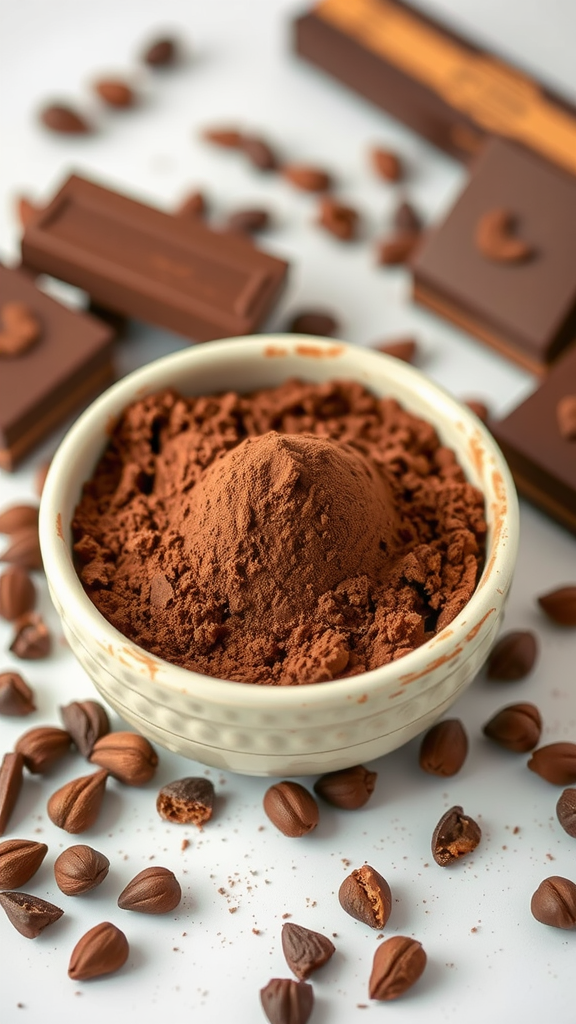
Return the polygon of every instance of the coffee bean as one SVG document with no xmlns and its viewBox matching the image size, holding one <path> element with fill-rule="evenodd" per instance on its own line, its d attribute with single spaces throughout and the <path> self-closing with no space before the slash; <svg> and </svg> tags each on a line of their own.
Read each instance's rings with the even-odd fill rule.
<svg viewBox="0 0 576 1024">
<path fill-rule="evenodd" d="M 372 867 L 366 864 L 352 872 L 343 882 L 340 887 L 338 897 L 342 908 L 351 916 L 372 928 L 381 929 L 386 923 L 390 915 L 392 900 L 390 887 L 387 881 Z"/>
<path fill-rule="evenodd" d="M 0 715 L 11 717 L 23 717 L 36 710 L 33 691 L 19 673 L 9 671 L 0 673 Z"/>
<path fill-rule="evenodd" d="M 49 798 L 47 806 L 48 815 L 54 824 L 70 833 L 76 834 L 85 831 L 95 823 L 99 814 L 104 794 L 108 773 L 104 769 L 91 775 L 80 777 L 69 782 L 58 790 Z"/>
<path fill-rule="evenodd" d="M 496 208 L 486 212 L 480 217 L 476 226 L 475 237 L 476 246 L 479 251 L 487 260 L 499 263 L 520 263 L 525 262 L 534 256 L 534 249 L 525 241 L 515 235 L 516 226 L 516 217 L 512 211 L 501 208 Z"/>
<path fill-rule="evenodd" d="M 271 822 L 285 835 L 291 837 L 302 837 L 311 831 L 317 826 L 319 818 L 318 806 L 310 793 L 299 783 L 288 781 L 282 781 L 268 788 L 264 796 L 263 802 L 264 810 Z"/>
<path fill-rule="evenodd" d="M 576 394 L 568 394 L 561 398 L 557 404 L 556 415 L 558 427 L 561 437 L 565 440 L 571 442 L 576 441 Z"/>
<path fill-rule="evenodd" d="M 571 788 L 567 788 L 562 793 L 557 803 L 556 808 L 557 817 L 564 831 L 569 835 L 576 838 L 576 789 Z"/>
<path fill-rule="evenodd" d="M 558 588 L 538 597 L 538 602 L 540 606 L 549 618 L 554 622 L 563 626 L 576 626 L 576 585 L 569 585 L 564 587 Z"/>
<path fill-rule="evenodd" d="M 332 184 L 331 177 L 327 172 L 320 168 L 314 166 L 290 164 L 286 165 L 282 168 L 282 175 L 288 182 L 301 191 L 314 192 L 323 192 L 328 190 Z"/>
<path fill-rule="evenodd" d="M 69 896 L 76 896 L 90 891 L 100 885 L 108 874 L 110 863 L 106 856 L 88 845 L 78 844 L 68 848 L 59 855 L 54 864 L 54 874 L 56 883 L 62 892 Z"/>
<path fill-rule="evenodd" d="M 4 910 L 8 918 L 18 932 L 27 938 L 36 938 L 44 929 L 52 924 L 62 916 L 64 911 L 52 904 L 35 896 L 23 892 L 5 891 L 0 893 L 0 905 Z"/>
<path fill-rule="evenodd" d="M 453 776 L 463 767 L 468 751 L 468 738 L 460 719 L 447 719 L 437 723 L 425 734 L 420 747 L 419 762 L 421 769 L 431 774 L 446 777 Z"/>
<path fill-rule="evenodd" d="M 14 622 L 15 634 L 9 650 L 22 660 L 37 660 L 45 658 L 50 654 L 52 643 L 51 635 L 46 624 L 40 615 L 32 612 L 22 616 Z"/>
<path fill-rule="evenodd" d="M 143 61 L 151 67 L 163 67 L 171 65 L 176 61 L 178 49 L 176 42 L 172 39 L 167 37 L 155 40 L 147 47 L 142 56 Z"/>
<path fill-rule="evenodd" d="M 412 938 L 396 935 L 378 945 L 375 953 L 369 983 L 369 998 L 384 1001 L 393 1000 L 404 994 L 421 976 L 426 966 L 427 960 L 426 954 L 420 942 Z"/>
<path fill-rule="evenodd" d="M 339 323 L 331 314 L 319 311 L 305 311 L 295 316 L 290 323 L 287 328 L 290 333 L 307 334 L 315 336 L 328 337 L 333 336 L 339 329 Z"/>
<path fill-rule="evenodd" d="M 61 104 L 52 104 L 43 108 L 40 112 L 40 120 L 44 126 L 57 133 L 66 134 L 82 134 L 89 133 L 92 129 L 86 120 L 69 106 Z"/>
<path fill-rule="evenodd" d="M 0 767 L 0 836 L 5 833 L 11 815 L 14 809 L 22 784 L 24 761 L 22 754 L 15 752 L 4 754 Z"/>
<path fill-rule="evenodd" d="M 534 751 L 527 765 L 529 769 L 550 783 L 557 785 L 568 786 L 576 782 L 576 744 L 569 742 L 557 742 L 539 748 Z"/>
<path fill-rule="evenodd" d="M 484 735 L 509 751 L 521 753 L 530 751 L 537 745 L 540 739 L 542 724 L 540 712 L 535 705 L 527 703 L 511 704 L 503 708 L 498 712 L 484 725 L 483 730 Z"/>
<path fill-rule="evenodd" d="M 398 155 L 392 151 L 378 147 L 374 147 L 371 151 L 371 161 L 375 171 L 382 178 L 390 182 L 398 182 L 403 176 L 403 170 L 402 163 Z"/>
<path fill-rule="evenodd" d="M 120 909 L 147 914 L 157 915 L 170 912 L 178 906 L 182 897 L 181 887 L 172 871 L 161 866 L 153 866 L 145 869 L 136 875 L 123 890 L 118 899 L 118 905 Z"/>
<path fill-rule="evenodd" d="M 395 340 L 378 343 L 373 346 L 376 350 L 410 364 L 414 363 L 417 355 L 418 346 L 416 340 L 410 337 L 396 339 Z"/>
<path fill-rule="evenodd" d="M 172 782 L 162 787 L 159 792 L 156 803 L 156 807 L 160 816 L 166 820 L 181 824 L 195 824 L 198 828 L 211 819 L 215 794 L 212 782 L 208 779 L 201 777 L 187 777 Z"/>
<path fill-rule="evenodd" d="M 474 820 L 465 815 L 461 806 L 454 806 L 443 815 L 435 828 L 432 839 L 432 853 L 435 861 L 441 866 L 447 866 L 454 863 L 462 857 L 474 851 L 480 842 L 481 836 L 481 829 Z"/>
<path fill-rule="evenodd" d="M 48 848 L 46 844 L 27 840 L 11 839 L 0 843 L 0 889 L 17 889 L 28 881 L 38 870 L 47 852 Z"/>
<path fill-rule="evenodd" d="M 60 708 L 60 713 L 64 726 L 78 750 L 84 757 L 89 758 L 96 742 L 110 731 L 110 725 L 107 713 L 102 705 L 96 701 L 89 700 L 81 702 L 73 702 Z"/>
<path fill-rule="evenodd" d="M 0 577 L 0 616 L 8 621 L 14 621 L 34 609 L 36 594 L 35 587 L 28 573 L 22 566 L 12 565 Z"/>
<path fill-rule="evenodd" d="M 27 731 L 17 740 L 15 747 L 16 752 L 21 753 L 24 758 L 24 763 L 27 770 L 34 774 L 43 774 L 47 771 L 58 761 L 69 752 L 72 744 L 71 738 L 68 732 L 57 727 L 46 726 L 44 727 L 37 727 Z"/>
<path fill-rule="evenodd" d="M 538 652 L 538 647 L 535 634 L 530 631 L 512 631 L 505 634 L 498 640 L 490 653 L 487 664 L 487 678 L 492 680 L 505 681 L 514 681 L 524 678 L 533 668 Z"/>
<path fill-rule="evenodd" d="M 320 777 L 314 785 L 314 791 L 326 802 L 341 809 L 352 810 L 363 807 L 368 801 L 374 790 L 378 773 L 370 771 L 360 764 L 353 767 L 328 773 Z"/>
<path fill-rule="evenodd" d="M 128 958 L 129 954 L 129 944 L 123 932 L 110 922 L 103 922 L 89 930 L 79 941 L 72 952 L 68 969 L 68 976 L 76 981 L 86 980 L 112 973 L 121 968 Z"/>
<path fill-rule="evenodd" d="M 272 979 L 260 992 L 261 1003 L 265 1014 L 270 1024 L 306 1024 L 310 1017 L 314 1003 L 314 995 L 312 986 L 303 981 L 296 982 L 291 979 Z"/>
<path fill-rule="evenodd" d="M 101 79 L 94 83 L 94 90 L 107 105 L 116 108 L 127 108 L 133 106 L 136 100 L 135 94 L 132 88 L 126 83 L 117 79 Z"/>
<path fill-rule="evenodd" d="M 576 927 L 576 884 L 572 881 L 561 876 L 551 876 L 543 880 L 533 895 L 531 901 L 531 911 L 534 917 L 540 922 L 547 925 L 563 929 L 571 929 Z"/>
<path fill-rule="evenodd" d="M 285 922 L 282 927 L 281 939 L 283 951 L 288 965 L 299 980 L 305 980 L 328 961 L 336 950 L 332 941 L 322 934 L 290 922 Z"/>
<path fill-rule="evenodd" d="M 145 785 L 155 774 L 158 764 L 158 755 L 147 739 L 133 732 L 106 732 L 96 740 L 89 757 L 89 761 L 105 769 L 115 778 L 126 785 L 135 786 Z"/>
</svg>

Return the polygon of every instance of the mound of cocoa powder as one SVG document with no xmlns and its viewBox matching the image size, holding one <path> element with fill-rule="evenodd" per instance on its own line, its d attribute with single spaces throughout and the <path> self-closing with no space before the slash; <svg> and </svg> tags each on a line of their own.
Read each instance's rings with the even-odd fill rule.
<svg viewBox="0 0 576 1024">
<path fill-rule="evenodd" d="M 441 445 L 432 425 L 404 411 L 393 398 L 377 398 L 353 381 L 334 381 L 318 385 L 294 380 L 244 396 L 234 393 L 188 398 L 169 390 L 136 401 L 125 410 L 83 494 L 73 520 L 74 549 L 81 581 L 97 608 L 120 631 L 147 650 L 181 666 L 224 679 L 278 685 L 319 682 L 376 668 L 413 650 L 448 624 L 470 599 L 483 562 L 486 527 L 482 494 L 466 481 L 452 451 Z"/>
</svg>

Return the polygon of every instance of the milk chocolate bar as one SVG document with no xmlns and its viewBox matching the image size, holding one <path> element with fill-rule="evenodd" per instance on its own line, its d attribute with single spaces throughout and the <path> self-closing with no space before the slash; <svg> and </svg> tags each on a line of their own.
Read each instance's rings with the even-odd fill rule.
<svg viewBox="0 0 576 1024">
<path fill-rule="evenodd" d="M 558 360 L 538 389 L 503 420 L 489 425 L 507 460 L 520 493 L 576 534 L 576 434 L 566 430 L 561 413 L 567 401 L 576 400 L 576 346 Z"/>
<path fill-rule="evenodd" d="M 200 342 L 229 335 L 243 335 L 257 330 L 277 298 L 286 277 L 287 263 L 258 250 L 248 238 L 215 232 L 200 221 L 185 220 L 154 209 L 77 176 L 70 177 L 52 201 L 26 228 L 22 241 L 22 262 L 34 271 L 47 273 L 86 290 L 94 303 L 112 311 L 168 328 Z"/>
<path fill-rule="evenodd" d="M 323 0 L 295 23 L 295 45 L 298 53 L 388 112 L 445 151 L 464 161 L 480 152 L 487 136 L 495 134 L 514 139 L 571 172 L 576 172 L 576 108 L 505 61 L 483 51 L 468 40 L 397 0 Z"/>
<path fill-rule="evenodd" d="M 507 140 L 495 138 L 488 142 L 474 165 L 469 182 L 444 220 L 425 236 L 413 261 L 414 297 L 419 302 L 470 332 L 533 372 L 541 374 L 576 336 L 576 177 Z"/>
<path fill-rule="evenodd" d="M 55 427 L 109 384 L 113 378 L 112 345 L 115 335 L 112 329 L 92 316 L 67 308 L 39 290 L 29 275 L 21 270 L 0 267 L 0 467 L 10 470 Z"/>
</svg>

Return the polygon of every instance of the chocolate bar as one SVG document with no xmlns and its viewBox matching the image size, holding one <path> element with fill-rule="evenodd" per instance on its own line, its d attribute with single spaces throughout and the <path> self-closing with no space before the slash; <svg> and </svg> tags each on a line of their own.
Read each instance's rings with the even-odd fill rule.
<svg viewBox="0 0 576 1024">
<path fill-rule="evenodd" d="M 464 161 L 480 152 L 487 137 L 494 134 L 516 140 L 570 171 L 576 173 L 576 108 L 505 61 L 490 55 L 466 39 L 397 0 L 323 0 L 295 23 L 295 43 L 297 52 L 403 122 L 443 150 Z"/>
<path fill-rule="evenodd" d="M 75 175 L 69 178 L 49 205 L 27 226 L 22 241 L 22 262 L 34 271 L 47 273 L 86 290 L 94 303 L 112 311 L 166 327 L 199 342 L 229 335 L 242 335 L 256 331 L 271 309 L 285 280 L 288 264 L 257 249 L 249 239 L 213 231 L 199 220 L 182 219 L 151 208 Z"/>
<path fill-rule="evenodd" d="M 572 349 L 558 360 L 540 387 L 507 417 L 489 425 L 509 464 L 520 493 L 576 534 L 576 431 L 567 430 L 566 416 L 562 417 L 562 411 L 570 408 L 572 400 L 576 409 L 576 347 Z"/>
<path fill-rule="evenodd" d="M 467 185 L 443 222 L 426 235 L 412 263 L 415 300 L 464 328 L 531 371 L 541 373 L 576 336 L 576 178 L 530 152 L 504 139 L 491 139 L 477 161 Z"/>
<path fill-rule="evenodd" d="M 50 431 L 109 384 L 113 378 L 112 351 L 114 331 L 94 317 L 65 307 L 39 290 L 29 275 L 21 270 L 0 267 L 0 467 L 10 470 Z"/>
</svg>

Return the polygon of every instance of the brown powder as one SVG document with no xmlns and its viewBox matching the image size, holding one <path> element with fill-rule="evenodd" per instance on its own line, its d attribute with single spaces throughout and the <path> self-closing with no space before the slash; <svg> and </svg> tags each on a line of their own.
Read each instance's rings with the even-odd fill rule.
<svg viewBox="0 0 576 1024">
<path fill-rule="evenodd" d="M 234 393 L 187 399 L 170 390 L 135 402 L 126 409 L 76 511 L 73 523 L 77 563 L 84 588 L 105 617 L 140 646 L 181 666 L 225 679 L 276 685 L 312 683 L 376 668 L 414 649 L 453 619 L 472 595 L 483 559 L 485 527 L 482 495 L 467 482 L 451 451 L 441 445 L 431 425 L 403 410 L 393 398 L 377 399 L 355 382 L 339 381 L 316 385 L 293 381 L 243 397 Z"/>
</svg>

